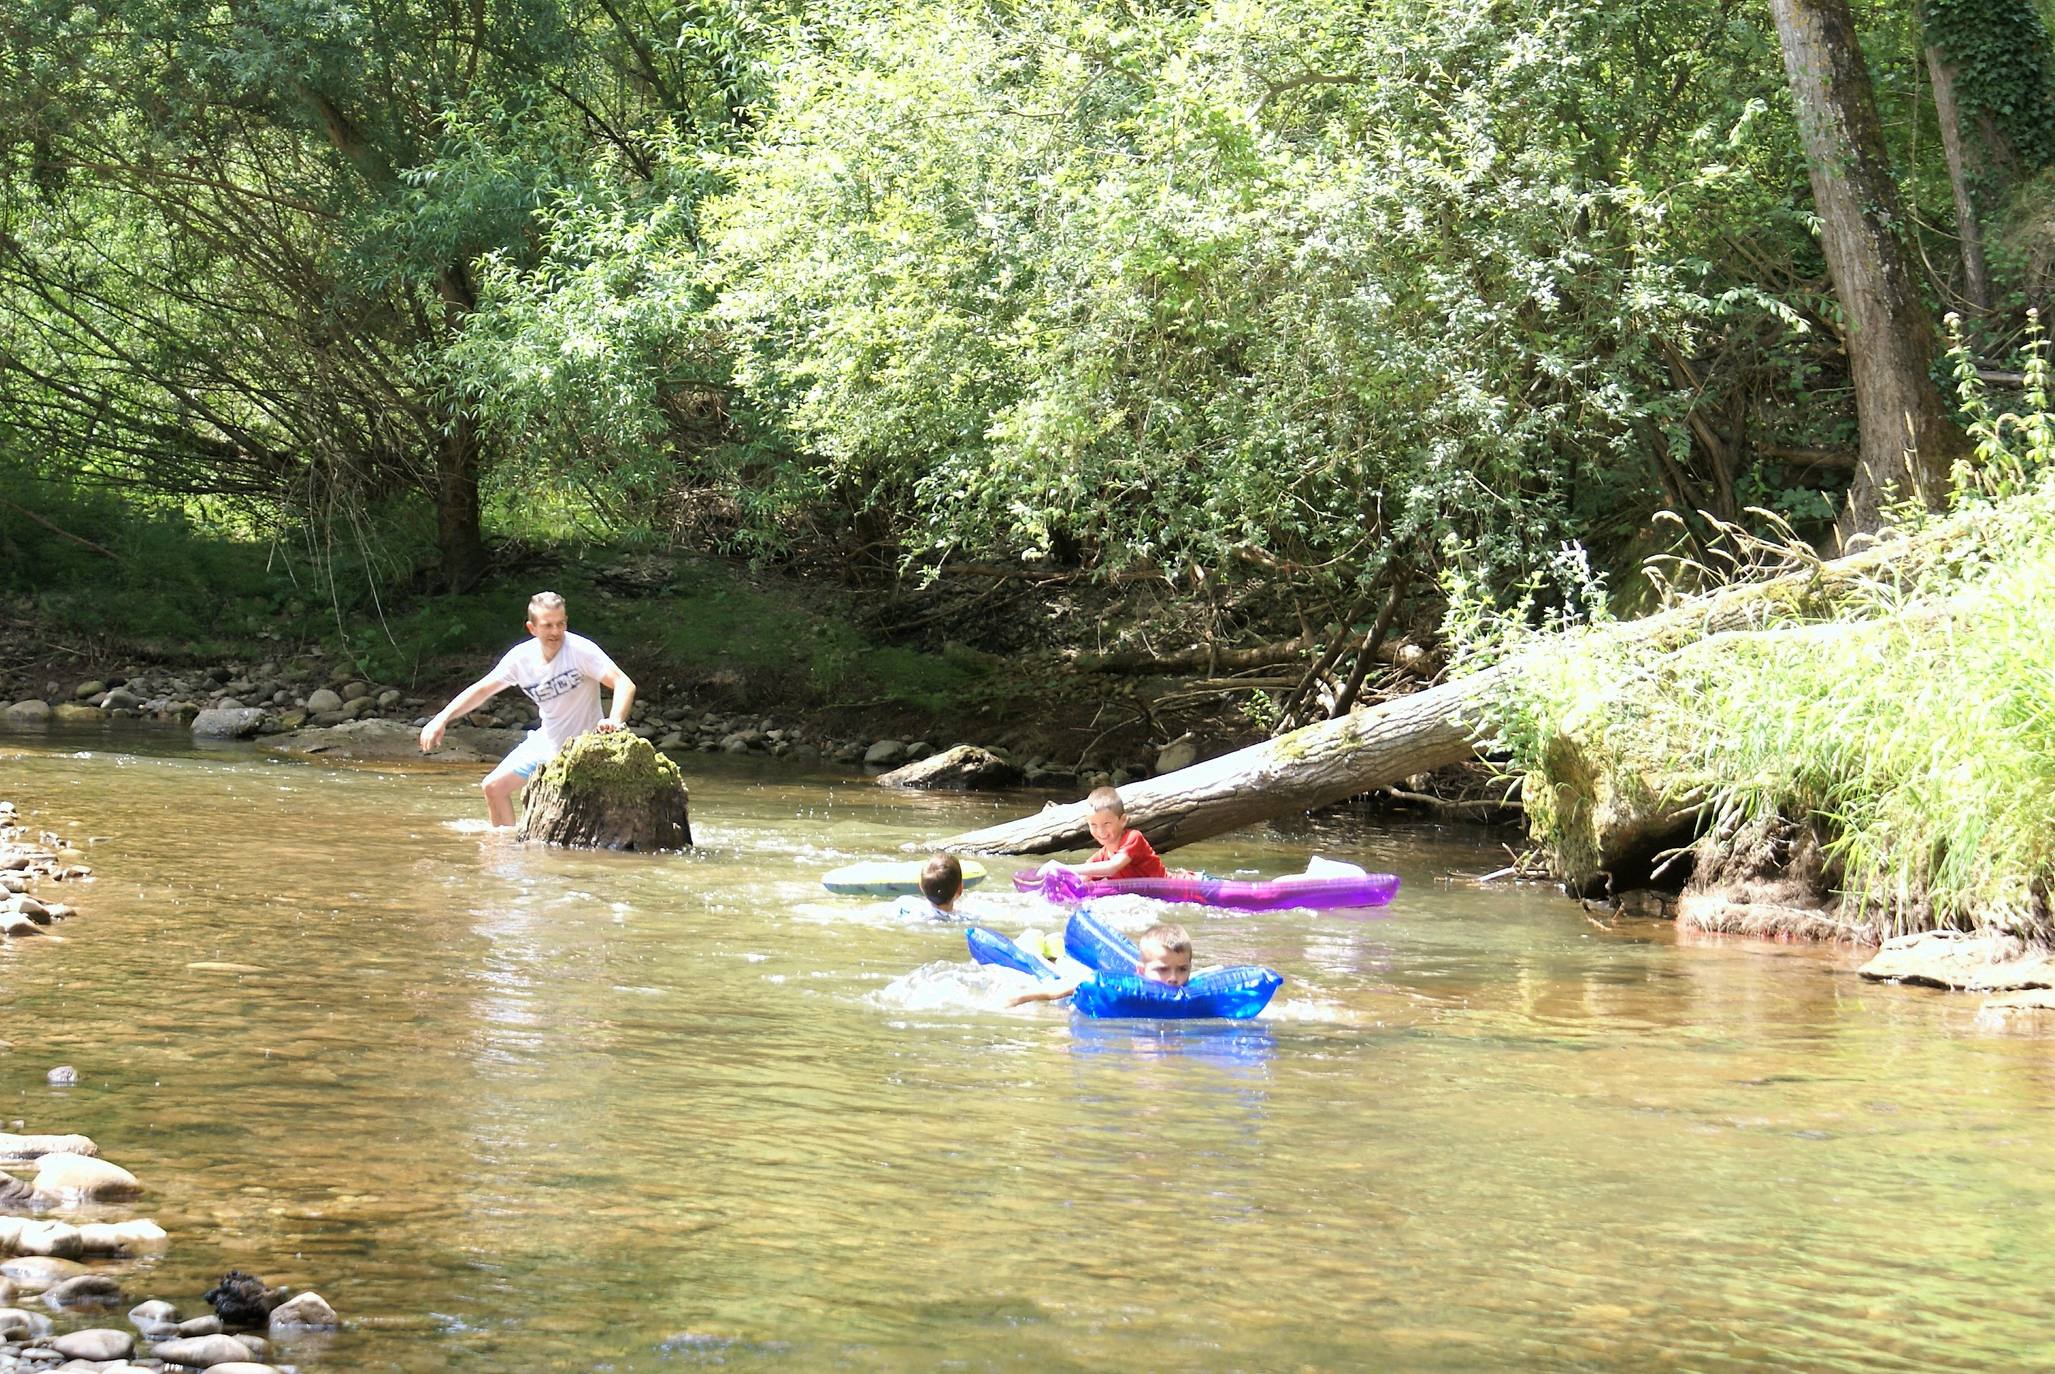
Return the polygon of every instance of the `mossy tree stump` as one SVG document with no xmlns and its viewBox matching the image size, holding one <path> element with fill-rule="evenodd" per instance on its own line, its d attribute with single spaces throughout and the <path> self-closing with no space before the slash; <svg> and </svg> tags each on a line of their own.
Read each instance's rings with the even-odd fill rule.
<svg viewBox="0 0 2055 1374">
<path fill-rule="evenodd" d="M 607 734 L 587 733 L 572 741 L 530 779 L 523 793 L 524 811 L 517 834 L 519 838 L 567 846 L 649 852 L 691 846 L 687 790 L 678 767 L 646 741 L 624 730 Z"/>
</svg>

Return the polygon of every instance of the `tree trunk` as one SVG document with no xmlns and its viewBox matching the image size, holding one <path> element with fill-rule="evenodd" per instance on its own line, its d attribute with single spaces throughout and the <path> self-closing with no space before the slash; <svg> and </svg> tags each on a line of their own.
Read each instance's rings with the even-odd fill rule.
<svg viewBox="0 0 2055 1374">
<path fill-rule="evenodd" d="M 1120 789 L 1129 820 L 1160 852 L 1270 818 L 1329 805 L 1425 771 L 1470 759 L 1493 697 L 1521 666 L 1515 661 Z M 1875 545 L 1850 556 L 1757 583 L 1733 585 L 1639 621 L 1588 633 L 1665 649 L 1729 632 L 1761 630 L 1825 617 L 1846 603 L 1872 604 L 1878 587 L 1928 558 L 1944 558 L 1975 533 L 1970 520 L 1959 516 L 1906 539 Z M 913 848 L 987 854 L 1048 853 L 1088 846 L 1085 804 L 1079 802 Z"/>
<path fill-rule="evenodd" d="M 686 788 L 675 764 L 633 733 L 620 731 L 608 734 L 588 733 L 570 742 L 530 780 L 522 795 L 525 808 L 517 833 L 518 838 L 574 847 L 654 852 L 691 846 Z"/>
<path fill-rule="evenodd" d="M 1990 287 L 1981 238 L 1981 228 L 1973 194 L 1955 88 L 1955 65 L 1930 41 L 1925 50 L 1938 122 L 1951 183 L 1965 284 L 1964 294 L 1979 314 L 1988 313 L 1991 302 Z"/>
<path fill-rule="evenodd" d="M 1898 194 L 1888 166 L 1874 96 L 1847 0 L 1770 0 L 1805 150 L 1829 273 L 1847 320 L 1847 335 L 1862 457 L 1836 530 L 1841 540 L 1879 529 L 1890 501 L 1917 500 L 1934 509 L 1944 501 L 1953 462 L 1969 453 L 1967 437 L 1954 423 L 1927 371 L 1935 354 L 1935 333 L 1897 227 L 1902 221 Z"/>
<path fill-rule="evenodd" d="M 1128 819 L 1160 852 L 1273 817 L 1332 804 L 1386 783 L 1474 757 L 1475 704 L 1487 698 L 1498 679 L 1498 670 L 1490 670 L 1338 719 L 1321 723 L 1161 777 L 1121 788 Z M 1089 843 L 1085 803 L 1079 802 L 938 842 L 935 849 L 972 853 L 1045 853 L 1083 847 Z"/>
<path fill-rule="evenodd" d="M 453 416 L 437 454 L 434 491 L 442 578 L 446 591 L 467 592 L 482 580 L 488 563 L 482 535 L 479 493 L 479 445 L 475 427 L 469 418 L 460 414 Z"/>
</svg>

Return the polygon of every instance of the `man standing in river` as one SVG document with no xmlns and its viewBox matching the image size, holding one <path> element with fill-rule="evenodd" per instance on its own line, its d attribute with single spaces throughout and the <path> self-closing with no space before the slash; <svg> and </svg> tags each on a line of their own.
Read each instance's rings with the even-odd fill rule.
<svg viewBox="0 0 2055 1374">
<path fill-rule="evenodd" d="M 461 692 L 421 729 L 419 743 L 424 754 L 440 746 L 447 726 L 508 687 L 518 688 L 537 705 L 541 723 L 481 782 L 492 826 L 501 827 L 514 824 L 513 797 L 531 776 L 571 739 L 593 729 L 605 734 L 624 728 L 636 691 L 634 682 L 591 640 L 568 632 L 565 602 L 558 593 L 544 591 L 530 598 L 526 623 L 531 639 L 509 650 L 491 672 Z M 612 713 L 603 719 L 600 710 L 600 686 L 612 689 Z"/>
</svg>

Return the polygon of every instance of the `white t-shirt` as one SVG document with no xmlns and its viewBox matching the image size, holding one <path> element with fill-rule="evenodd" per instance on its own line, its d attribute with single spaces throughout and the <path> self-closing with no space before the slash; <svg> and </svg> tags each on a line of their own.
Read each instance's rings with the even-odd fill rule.
<svg viewBox="0 0 2055 1374">
<path fill-rule="evenodd" d="M 600 697 L 601 679 L 616 672 L 616 665 L 593 641 L 568 631 L 554 660 L 544 662 L 541 643 L 532 637 L 507 652 L 493 670 L 493 681 L 520 690 L 536 704 L 540 715 L 539 732 L 554 749 L 597 726 L 601 717 Z"/>
</svg>

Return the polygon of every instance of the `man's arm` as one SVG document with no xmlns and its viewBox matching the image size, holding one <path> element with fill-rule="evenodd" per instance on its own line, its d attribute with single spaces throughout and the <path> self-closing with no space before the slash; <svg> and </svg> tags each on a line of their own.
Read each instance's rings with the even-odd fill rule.
<svg viewBox="0 0 2055 1374">
<path fill-rule="evenodd" d="M 449 722 L 469 713 L 504 689 L 504 684 L 491 674 L 469 686 L 460 693 L 421 729 L 418 745 L 423 753 L 431 752 L 440 745 Z"/>
<path fill-rule="evenodd" d="M 636 693 L 636 685 L 625 672 L 616 667 L 612 671 L 601 676 L 600 682 L 612 691 L 611 709 L 608 717 L 601 720 L 596 728 L 600 733 L 608 733 L 625 728 Z"/>
</svg>

